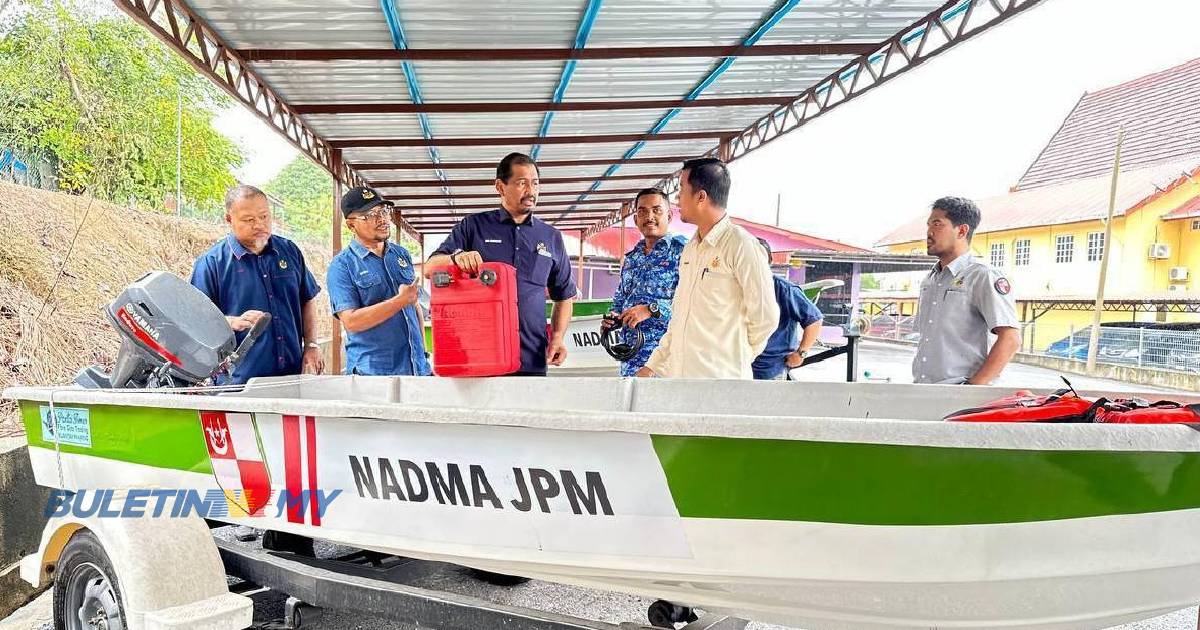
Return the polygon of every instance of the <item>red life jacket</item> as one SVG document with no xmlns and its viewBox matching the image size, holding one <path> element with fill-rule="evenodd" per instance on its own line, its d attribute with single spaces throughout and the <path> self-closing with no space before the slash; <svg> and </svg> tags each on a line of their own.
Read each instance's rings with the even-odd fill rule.
<svg viewBox="0 0 1200 630">
<path fill-rule="evenodd" d="M 1073 390 L 1064 389 L 1047 396 L 1037 396 L 1026 390 L 1017 391 L 1014 395 L 987 403 L 983 406 L 956 411 L 946 416 L 943 420 L 963 422 L 1038 422 L 1061 423 L 1081 423 L 1092 422 L 1096 403 L 1078 396 Z"/>
<path fill-rule="evenodd" d="M 1119 424 L 1169 424 L 1180 423 L 1187 424 L 1200 423 L 1200 404 L 1183 404 L 1172 401 L 1160 401 L 1151 403 L 1141 400 L 1116 400 L 1105 403 L 1095 416 L 1095 422 Z"/>
<path fill-rule="evenodd" d="M 1093 401 L 1079 396 L 1071 389 L 1064 389 L 1047 396 L 1036 396 L 1027 391 L 1018 391 L 1014 395 L 991 402 L 979 407 L 957 411 L 945 416 L 945 420 L 963 422 L 1017 422 L 1072 423 L 1148 424 L 1200 424 L 1200 404 L 1186 404 L 1165 400 L 1152 403 L 1138 399 L 1120 399 L 1110 400 L 1102 398 Z"/>
</svg>

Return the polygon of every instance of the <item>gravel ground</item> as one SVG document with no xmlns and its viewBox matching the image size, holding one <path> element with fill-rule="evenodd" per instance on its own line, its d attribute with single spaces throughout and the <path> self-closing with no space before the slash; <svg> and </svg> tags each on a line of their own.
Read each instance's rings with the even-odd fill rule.
<svg viewBox="0 0 1200 630">
<path fill-rule="evenodd" d="M 487 584 L 472 577 L 464 570 L 452 570 L 421 585 L 474 596 L 500 603 L 584 617 L 611 623 L 630 622 L 647 623 L 646 610 L 652 601 L 632 596 L 535 581 L 513 587 L 500 587 Z M 872 379 L 911 382 L 909 367 L 913 353 L 912 348 L 865 341 L 860 352 L 860 367 Z M 304 625 L 307 630 L 407 630 L 409 626 L 350 611 L 327 611 L 318 622 Z M 0 620 L 0 630 L 53 630 L 48 592 L 4 620 Z M 997 384 L 1016 387 L 1056 387 L 1060 382 L 1057 373 L 1043 368 L 1013 364 Z M 1119 630 L 1197 630 L 1198 609 L 1193 607 L 1152 619 L 1120 626 Z M 270 591 L 251 594 L 255 604 L 255 625 L 265 628 L 282 617 L 286 595 Z M 840 358 L 804 369 L 807 381 L 838 381 L 845 378 L 845 364 Z M 1076 388 L 1171 392 L 1167 390 L 1125 384 L 1120 382 L 1069 375 Z M 318 542 L 317 552 L 320 557 L 333 557 L 345 552 L 345 548 Z M 778 626 L 754 623 L 747 627 L 753 630 L 788 630 Z M 228 539 L 232 534 L 231 528 L 221 528 L 216 535 Z"/>
</svg>

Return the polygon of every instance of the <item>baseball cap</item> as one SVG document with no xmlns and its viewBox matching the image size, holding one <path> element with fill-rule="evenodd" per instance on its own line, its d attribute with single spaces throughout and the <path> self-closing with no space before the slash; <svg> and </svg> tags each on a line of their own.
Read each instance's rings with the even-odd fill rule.
<svg viewBox="0 0 1200 630">
<path fill-rule="evenodd" d="M 355 212 L 366 212 L 377 206 L 382 205 L 390 207 L 395 205 L 388 201 L 377 191 L 369 187 L 362 186 L 349 189 L 343 196 L 340 203 L 342 213 L 345 218 Z"/>
</svg>

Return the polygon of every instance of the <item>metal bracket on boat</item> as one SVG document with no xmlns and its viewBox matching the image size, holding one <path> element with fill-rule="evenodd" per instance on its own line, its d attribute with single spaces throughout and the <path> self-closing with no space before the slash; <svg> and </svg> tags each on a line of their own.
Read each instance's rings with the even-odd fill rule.
<svg viewBox="0 0 1200 630">
<path fill-rule="evenodd" d="M 717 615 L 708 615 L 700 619 L 685 626 L 682 630 L 742 630 L 750 623 L 746 620 L 729 616 Z"/>
<path fill-rule="evenodd" d="M 844 335 L 846 339 L 846 345 L 835 347 L 817 354 L 806 357 L 801 367 L 821 362 L 845 354 L 847 359 L 846 382 L 857 382 L 858 350 L 858 345 L 860 334 L 857 327 L 844 327 Z"/>
</svg>

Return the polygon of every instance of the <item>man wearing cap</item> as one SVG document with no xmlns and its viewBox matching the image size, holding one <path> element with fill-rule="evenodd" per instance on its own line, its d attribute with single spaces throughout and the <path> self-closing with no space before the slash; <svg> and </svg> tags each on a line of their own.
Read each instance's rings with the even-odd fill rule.
<svg viewBox="0 0 1200 630">
<path fill-rule="evenodd" d="M 345 329 L 346 374 L 375 375 L 427 375 L 431 373 L 425 354 L 423 328 L 416 306 L 419 288 L 410 255 L 405 248 L 389 241 L 392 206 L 376 190 L 366 187 L 357 187 L 349 190 L 341 200 L 340 205 L 347 227 L 355 234 L 349 245 L 334 257 L 328 269 L 327 278 L 332 311 Z"/>
<path fill-rule="evenodd" d="M 427 277 L 433 267 L 453 264 L 470 274 L 478 273 L 483 262 L 503 262 L 516 267 L 521 355 L 521 365 L 515 375 L 544 376 L 548 365 L 561 365 L 566 356 L 564 338 L 573 310 L 572 300 L 577 293 L 568 256 L 559 231 L 533 215 L 539 191 L 537 164 L 527 155 L 511 152 L 497 166 L 495 187 L 501 198 L 501 208 L 467 216 L 456 225 L 448 237 L 429 259 L 425 267 Z M 547 294 L 554 304 L 549 337 L 546 328 L 545 305 Z"/>
<path fill-rule="evenodd" d="M 209 297 L 226 316 L 240 343 L 247 331 L 266 313 L 272 315 L 269 326 L 226 382 L 240 384 L 254 377 L 322 373 L 324 366 L 319 347 L 315 341 L 316 311 L 313 298 L 322 290 L 308 269 L 301 250 L 288 239 L 272 234 L 272 216 L 266 195 L 254 186 L 240 185 L 228 190 L 225 199 L 225 220 L 230 227 L 230 233 L 196 260 L 190 282 Z"/>
<path fill-rule="evenodd" d="M 801 366 L 818 337 L 822 326 L 823 315 L 806 295 L 800 287 L 786 279 L 772 274 L 775 297 L 780 312 L 778 326 L 768 340 L 765 348 L 752 364 L 753 377 L 758 380 L 791 380 L 791 370 Z M 771 247 L 765 239 L 759 238 L 758 242 L 762 247 L 769 264 L 772 254 Z M 801 331 L 798 335 L 797 328 Z"/>
</svg>

